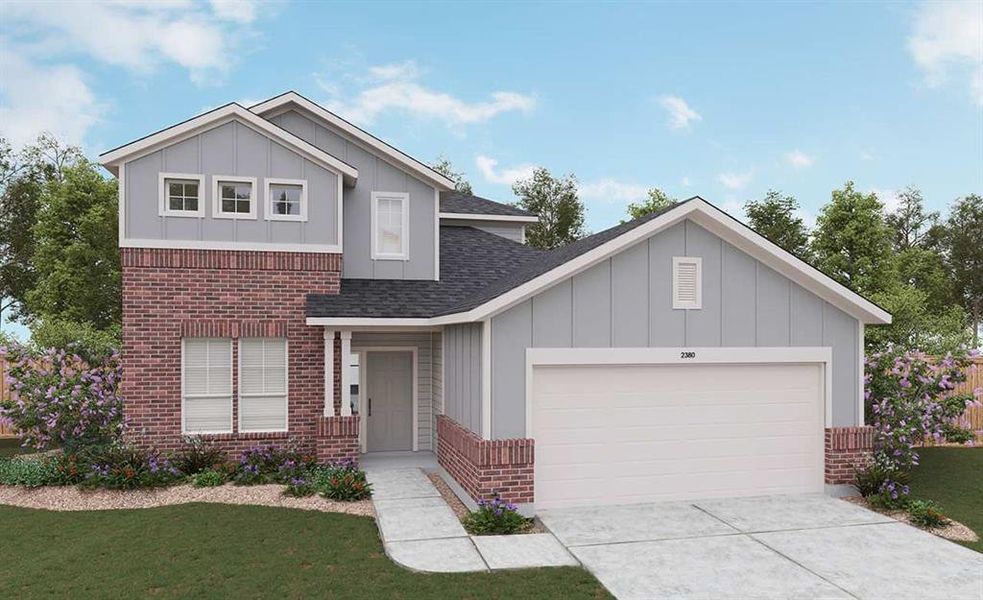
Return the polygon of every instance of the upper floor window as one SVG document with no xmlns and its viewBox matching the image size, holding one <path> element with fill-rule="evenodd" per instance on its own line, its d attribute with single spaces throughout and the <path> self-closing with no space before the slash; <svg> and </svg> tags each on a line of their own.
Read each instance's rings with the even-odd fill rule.
<svg viewBox="0 0 983 600">
<path fill-rule="evenodd" d="M 271 220 L 302 221 L 307 221 L 307 180 L 280 179 L 266 178 L 266 200 L 267 204 L 266 211 L 267 218 Z"/>
<path fill-rule="evenodd" d="M 214 198 L 213 207 L 213 216 L 217 218 L 243 218 L 256 219 L 256 205 L 255 198 L 256 178 L 229 176 L 215 176 L 214 180 L 213 193 Z"/>
<path fill-rule="evenodd" d="M 373 192 L 371 201 L 372 259 L 381 259 L 404 260 L 408 259 L 408 251 L 409 195 L 405 193 Z"/>
<path fill-rule="evenodd" d="M 202 193 L 204 176 L 191 174 L 159 173 L 159 216 L 180 216 L 199 217 L 204 215 Z"/>
</svg>

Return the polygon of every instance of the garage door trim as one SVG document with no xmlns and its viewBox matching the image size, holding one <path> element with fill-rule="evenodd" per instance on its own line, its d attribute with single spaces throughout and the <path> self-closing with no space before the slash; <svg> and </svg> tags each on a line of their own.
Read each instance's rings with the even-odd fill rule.
<svg viewBox="0 0 983 600">
<path fill-rule="evenodd" d="M 550 365 L 570 366 L 575 365 L 629 365 L 746 364 L 819 363 L 823 365 L 824 388 L 823 393 L 825 427 L 829 427 L 832 421 L 832 349 L 828 347 L 740 347 L 718 348 L 683 348 L 527 348 L 526 353 L 526 376 L 525 405 L 526 437 L 534 438 L 533 421 L 533 399 L 534 367 Z"/>
</svg>

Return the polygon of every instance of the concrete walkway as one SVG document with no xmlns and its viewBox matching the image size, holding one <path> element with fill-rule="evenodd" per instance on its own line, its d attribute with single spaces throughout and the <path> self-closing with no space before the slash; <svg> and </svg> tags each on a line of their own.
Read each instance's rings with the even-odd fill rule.
<svg viewBox="0 0 983 600">
<path fill-rule="evenodd" d="M 367 478 L 373 486 L 373 498 L 378 526 L 386 552 L 393 561 L 411 570 L 429 572 L 469 572 L 521 568 L 580 565 L 552 534 L 535 534 L 504 536 L 469 536 L 456 516 L 423 471 L 417 468 L 390 468 L 380 466 L 366 468 Z"/>
</svg>

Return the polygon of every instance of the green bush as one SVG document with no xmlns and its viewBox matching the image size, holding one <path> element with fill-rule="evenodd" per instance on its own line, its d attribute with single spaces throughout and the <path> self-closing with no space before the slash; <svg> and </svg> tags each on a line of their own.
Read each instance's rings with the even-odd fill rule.
<svg viewBox="0 0 983 600">
<path fill-rule="evenodd" d="M 174 465 L 185 475 L 191 476 L 209 470 L 217 470 L 228 461 L 225 452 L 210 442 L 198 436 L 188 436 L 183 439 L 183 447 L 173 458 Z"/>
<path fill-rule="evenodd" d="M 306 476 L 316 465 L 315 457 L 305 454 L 295 449 L 281 449 L 271 445 L 265 445 L 245 450 L 240 455 L 235 474 L 233 479 L 236 484 L 243 485 L 250 485 L 274 483 L 286 484 L 292 479 Z"/>
<path fill-rule="evenodd" d="M 869 498 L 880 493 L 881 489 L 888 480 L 890 475 L 889 471 L 876 463 L 872 463 L 855 469 L 854 474 L 854 486 L 864 498 Z"/>
<path fill-rule="evenodd" d="M 947 423 L 942 426 L 942 436 L 947 442 L 957 444 L 965 444 L 975 439 L 975 432 L 971 429 L 962 427 L 952 423 Z"/>
<path fill-rule="evenodd" d="M 55 467 L 55 461 L 46 457 L 31 457 L 19 456 L 11 458 L 0 458 L 0 485 L 14 485 L 30 487 L 39 487 L 58 483 L 59 479 L 58 473 Z"/>
<path fill-rule="evenodd" d="M 372 493 L 371 484 L 367 482 L 366 475 L 351 460 L 341 463 L 336 463 L 330 466 L 315 469 L 312 478 L 315 489 L 324 497 L 331 500 L 348 502 L 362 500 L 370 498 Z"/>
<path fill-rule="evenodd" d="M 311 477 L 298 476 L 290 479 L 286 482 L 286 486 L 283 492 L 284 495 L 294 497 L 307 497 L 315 494 L 317 490 L 313 482 Z"/>
<path fill-rule="evenodd" d="M 463 521 L 463 525 L 468 532 L 474 535 L 499 535 L 519 533 L 529 528 L 532 524 L 532 520 L 519 514 L 515 505 L 505 501 L 496 493 L 491 500 L 480 500 L 478 510 L 470 513 Z"/>
<path fill-rule="evenodd" d="M 121 345 L 121 329 L 119 325 L 113 325 L 104 330 L 98 329 L 91 324 L 53 318 L 45 318 L 34 321 L 31 325 L 31 345 L 42 353 L 46 349 L 52 348 L 78 354 L 88 361 L 96 363 L 103 362 L 109 359 Z"/>
<path fill-rule="evenodd" d="M 179 470 L 168 460 L 155 453 L 147 453 L 139 449 L 123 444 L 113 444 L 105 446 L 97 446 L 86 448 L 78 453 L 77 462 L 88 469 L 79 484 L 84 487 L 115 489 L 132 489 L 158 487 L 172 485 L 181 480 L 182 476 Z"/>
<path fill-rule="evenodd" d="M 226 479 L 225 475 L 221 472 L 213 470 L 205 470 L 194 475 L 193 480 L 194 487 L 214 487 L 223 485 L 225 483 Z"/>
<path fill-rule="evenodd" d="M 949 520 L 941 511 L 940 507 L 932 501 L 922 500 L 911 500 L 907 508 L 911 523 L 920 526 L 930 528 L 937 528 L 942 527 L 948 524 Z"/>
</svg>

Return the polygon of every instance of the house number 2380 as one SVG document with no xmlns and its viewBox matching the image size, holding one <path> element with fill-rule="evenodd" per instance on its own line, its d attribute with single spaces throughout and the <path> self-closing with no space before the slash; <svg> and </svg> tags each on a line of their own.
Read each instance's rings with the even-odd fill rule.
<svg viewBox="0 0 983 600">
<path fill-rule="evenodd" d="M 692 351 L 684 351 L 680 353 L 680 358 L 685 359 L 691 359 L 696 357 L 696 353 Z"/>
</svg>

